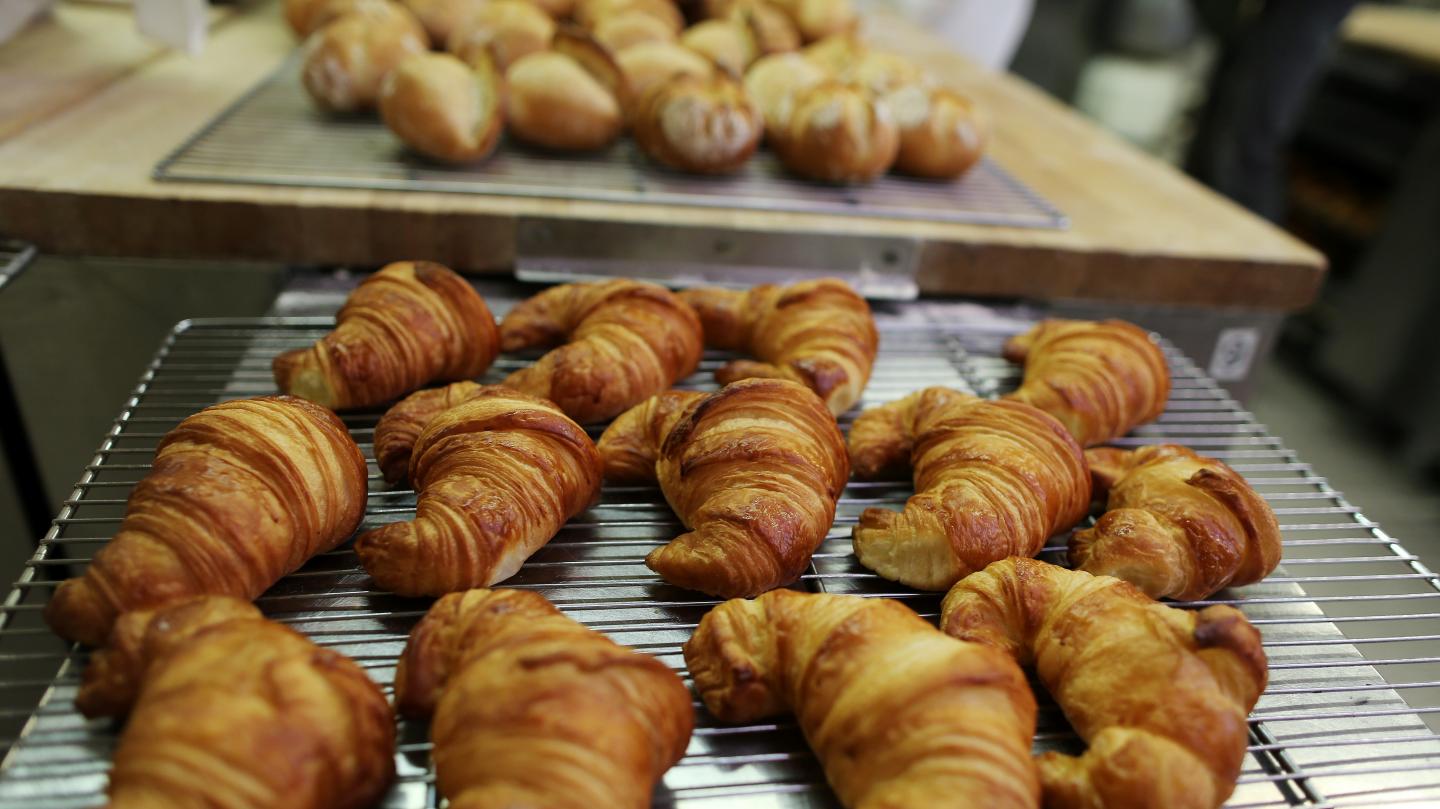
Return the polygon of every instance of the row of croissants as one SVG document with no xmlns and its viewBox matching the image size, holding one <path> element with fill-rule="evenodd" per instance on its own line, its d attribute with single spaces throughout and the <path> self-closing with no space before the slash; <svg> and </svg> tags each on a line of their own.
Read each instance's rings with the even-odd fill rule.
<svg viewBox="0 0 1440 809">
<path fill-rule="evenodd" d="M 561 152 L 590 152 L 607 147 L 628 130 L 648 157 L 671 169 L 700 174 L 730 174 L 746 164 L 763 138 L 790 171 L 804 178 L 833 183 L 867 182 L 891 170 L 931 179 L 956 179 L 980 159 L 988 131 L 970 99 L 946 87 L 904 56 L 868 49 L 853 34 L 857 19 L 847 0 L 706 0 L 698 10 L 701 20 L 686 29 L 683 11 L 671 0 L 396 0 L 286 0 L 286 17 L 297 34 L 306 38 L 301 81 L 319 107 L 340 113 L 376 109 L 388 126 L 410 149 L 450 164 L 479 161 L 491 155 L 504 132 L 535 146 Z"/>
<path fill-rule="evenodd" d="M 412 632 L 397 675 L 394 706 L 407 716 L 431 716 L 438 787 L 454 807 L 646 807 L 657 780 L 684 754 L 694 718 L 686 685 L 662 663 L 575 623 L 534 592 L 483 589 L 509 578 L 570 519 L 597 501 L 602 483 L 657 483 L 687 530 L 645 560 L 669 583 L 730 599 L 703 619 L 684 650 L 689 676 L 709 712 L 728 723 L 793 712 L 842 803 L 850 807 L 929 806 L 958 797 L 985 806 L 1131 806 L 1217 807 L 1232 791 L 1246 747 L 1246 718 L 1267 681 L 1259 636 L 1239 612 L 1221 605 L 1190 613 L 1152 599 L 1193 599 L 1265 577 L 1280 560 L 1273 512 L 1228 465 L 1178 446 L 1094 448 L 1161 414 L 1170 389 L 1165 357 L 1144 331 L 1122 322 L 1046 321 L 1005 347 L 1025 367 L 1022 386 L 1000 401 L 933 387 L 859 413 L 846 440 L 835 418 L 861 400 L 879 345 L 867 303 L 840 281 L 678 292 L 631 280 L 553 286 L 496 320 L 472 286 L 442 265 L 407 262 L 388 266 L 361 283 L 338 314 L 336 328 L 313 346 L 277 356 L 274 376 L 287 395 L 228 401 L 187 418 L 161 441 L 150 472 L 133 490 L 121 528 L 81 576 L 60 584 L 45 619 L 62 637 L 97 647 L 76 704 L 89 716 L 130 714 L 110 778 L 111 805 L 358 807 L 373 803 L 392 780 L 394 729 L 389 702 L 354 662 L 263 616 L 247 600 L 355 533 L 366 507 L 366 459 L 334 411 L 398 401 L 375 427 L 375 459 L 388 482 L 408 480 L 417 493 L 416 518 L 362 532 L 354 549 L 378 587 L 405 595 L 442 596 Z M 917 491 L 901 511 L 867 508 L 852 532 L 857 559 L 886 578 L 947 593 L 939 631 L 898 602 L 779 590 L 799 578 L 830 530 L 847 479 L 902 473 L 908 465 Z M 1029 756 L 1037 706 L 1019 666 L 1031 666 L 1090 748 L 1081 756 Z M 754 356 L 720 366 L 716 393 L 667 390 L 696 370 L 703 346 Z M 1093 496 L 1109 497 L 1103 517 L 1070 540 L 1071 571 L 1029 558 L 1087 516 Z M 549 350 L 496 386 L 472 383 L 503 351 Z M 596 443 L 581 425 L 614 419 Z"/>
</svg>

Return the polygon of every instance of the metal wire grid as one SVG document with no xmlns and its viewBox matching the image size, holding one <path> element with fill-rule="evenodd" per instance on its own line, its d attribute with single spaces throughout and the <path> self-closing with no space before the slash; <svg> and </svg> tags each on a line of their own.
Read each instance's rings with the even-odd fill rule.
<svg viewBox="0 0 1440 809">
<path fill-rule="evenodd" d="M 664 170 L 649 161 L 627 137 L 604 151 L 578 158 L 539 151 L 506 140 L 492 157 L 475 166 L 441 166 L 413 156 L 375 117 L 336 117 L 319 113 L 300 87 L 298 58 L 292 58 L 158 164 L 153 176 L 165 180 L 469 193 L 857 215 L 1044 228 L 1066 228 L 1067 220 L 1059 210 L 987 158 L 960 182 L 932 182 L 888 176 L 863 186 L 839 187 L 806 182 L 789 175 L 769 151 L 761 151 L 734 177 L 701 177 Z"/>
<path fill-rule="evenodd" d="M 1176 382 L 1166 415 L 1120 444 L 1180 441 L 1228 461 L 1270 500 L 1284 525 L 1285 563 L 1268 581 L 1202 602 L 1238 604 L 1262 630 L 1271 662 L 1271 684 L 1252 717 L 1250 754 L 1231 807 L 1426 805 L 1440 799 L 1440 740 L 1423 722 L 1438 709 L 1410 707 L 1399 695 L 1435 696 L 1440 676 L 1420 673 L 1440 658 L 1413 647 L 1440 638 L 1440 580 L 1346 501 L 1183 357 L 1169 351 Z M 278 351 L 311 343 L 331 326 L 327 317 L 183 322 L 165 342 L 0 612 L 0 717 L 12 722 L 13 747 L 0 768 L 0 807 L 79 807 L 99 803 L 118 725 L 80 718 L 72 704 L 85 652 L 60 646 L 41 625 L 38 616 L 58 577 L 86 558 L 116 529 L 128 490 L 146 471 L 156 441 L 185 415 L 227 398 L 273 392 L 268 360 Z M 644 554 L 681 530 L 657 489 L 607 486 L 599 505 L 572 521 L 506 585 L 537 590 L 578 619 L 685 672 L 678 648 L 715 600 L 666 585 L 641 564 Z M 697 729 L 685 760 L 667 775 L 655 805 L 834 806 L 821 772 L 791 719 L 738 727 L 720 725 L 697 707 Z M 374 590 L 348 546 L 322 555 L 258 599 L 266 613 L 355 658 L 388 690 L 406 634 L 428 605 Z M 927 384 L 944 384 L 992 395 L 1015 384 L 1015 369 L 997 358 L 1002 332 L 954 322 L 945 307 L 910 306 L 881 317 L 882 353 L 863 405 L 886 402 Z M 939 600 L 878 579 L 854 564 L 846 538 L 860 511 L 869 506 L 898 507 L 911 491 L 903 482 L 856 482 L 845 491 L 834 529 L 800 586 L 816 590 L 892 596 L 933 617 Z M 384 807 L 437 807 L 424 723 L 400 722 L 397 785 Z M 371 497 L 363 528 L 413 516 L 414 492 L 385 488 L 372 464 Z M 1036 749 L 1078 749 L 1078 742 L 1044 691 Z M 344 416 L 368 456 L 378 410 Z M 722 355 L 710 353 L 686 387 L 707 388 Z M 489 375 L 494 380 L 527 360 L 504 358 Z M 1065 537 L 1054 538 L 1043 555 L 1062 562 Z M 1330 617 L 1336 607 L 1360 607 L 1359 614 Z"/>
<path fill-rule="evenodd" d="M 0 238 L 0 290 L 30 264 L 36 253 L 35 248 L 31 245 L 17 241 Z"/>
</svg>

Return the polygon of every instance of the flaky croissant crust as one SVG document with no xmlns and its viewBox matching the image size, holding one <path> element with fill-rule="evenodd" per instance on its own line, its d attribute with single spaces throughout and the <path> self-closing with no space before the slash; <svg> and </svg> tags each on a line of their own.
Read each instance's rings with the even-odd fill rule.
<svg viewBox="0 0 1440 809">
<path fill-rule="evenodd" d="M 858 402 L 869 379 L 878 349 L 878 333 L 868 303 L 839 279 L 820 279 L 787 286 L 761 285 L 744 292 L 715 288 L 683 290 L 681 297 L 699 313 L 708 347 L 738 351 L 755 356 L 760 361 L 742 360 L 731 361 L 716 371 L 716 379 L 722 384 L 753 377 L 785 379 L 803 384 L 819 395 L 834 414 L 841 414 Z"/>
<path fill-rule="evenodd" d="M 129 612 L 116 623 L 109 645 L 93 656 L 76 702 L 87 717 L 131 714 L 120 739 L 109 778 L 110 806 L 120 809 L 145 809 L 158 806 L 212 806 L 299 809 L 360 809 L 374 804 L 388 787 L 394 772 L 394 716 L 384 695 L 355 662 L 261 616 L 253 604 L 227 597 L 201 596 L 161 608 Z"/>
<path fill-rule="evenodd" d="M 1013 655 L 1023 665 L 1031 665 L 1089 749 L 1079 758 L 1052 752 L 1038 758 L 1047 807 L 1080 809 L 1164 806 L 1179 809 L 1215 809 L 1232 793 L 1246 751 L 1249 713 L 1267 683 L 1267 664 L 1258 633 L 1237 610 L 1219 604 L 1194 613 L 1156 603 L 1125 581 L 1065 569 L 1032 559 L 1015 558 L 1000 561 L 956 584 L 942 603 L 941 629 L 954 637 L 985 644 Z"/>
<path fill-rule="evenodd" d="M 537 593 L 509 590 L 473 590 L 440 598 L 412 632 L 396 673 L 396 702 L 403 714 L 418 717 L 434 714 L 432 730 L 438 789 L 457 807 L 540 806 L 570 809 L 597 807 L 640 809 L 650 806 L 652 790 L 664 772 L 683 756 L 694 725 L 690 694 L 677 675 L 654 657 L 629 650 L 569 619 Z"/>
<path fill-rule="evenodd" d="M 683 651 L 697 691 L 709 711 L 725 722 L 751 722 L 792 711 L 842 804 L 853 809 L 884 809 L 890 807 L 958 806 L 1033 809 L 1039 805 L 1039 786 L 1030 754 L 1036 714 L 1035 700 L 1019 667 L 1004 655 L 978 644 L 953 642 L 901 604 L 891 600 L 777 590 L 752 601 L 731 600 L 707 614 Z"/>
<path fill-rule="evenodd" d="M 1154 445 L 1130 451 L 1104 447 L 1085 452 L 1099 494 L 1109 493 L 1107 509 L 1094 526 L 1075 533 L 1068 550 L 1073 566 L 1097 575 L 1110 575 L 1129 581 L 1153 598 L 1204 599 L 1223 588 L 1259 582 L 1279 565 L 1282 550 L 1280 530 L 1273 510 L 1236 471 L 1217 459 L 1200 456 L 1184 446 Z"/>
<path fill-rule="evenodd" d="M 215 405 L 185 419 L 160 441 L 150 472 L 132 490 L 120 530 L 96 555 L 82 576 L 63 582 L 46 608 L 45 621 L 62 637 L 90 645 L 102 644 L 119 613 L 209 593 L 253 598 L 317 553 L 330 550 L 349 537 L 363 517 L 367 494 L 365 457 L 338 418 L 325 408 L 295 397 L 277 396 L 237 400 Z"/>
<path fill-rule="evenodd" d="M 503 383 L 520 391 L 552 400 L 568 415 L 583 424 L 611 419 L 695 371 L 703 349 L 700 323 L 694 311 L 670 291 L 650 283 L 619 279 L 600 283 L 559 285 L 518 304 L 502 321 L 500 329 L 504 351 L 556 347 L 531 366 L 512 373 Z"/>
</svg>

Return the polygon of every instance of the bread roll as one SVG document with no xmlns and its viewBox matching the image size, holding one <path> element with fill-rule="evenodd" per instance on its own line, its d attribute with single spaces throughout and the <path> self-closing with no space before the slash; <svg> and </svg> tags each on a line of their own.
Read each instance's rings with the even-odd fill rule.
<svg viewBox="0 0 1440 809">
<path fill-rule="evenodd" d="M 940 179 L 953 179 L 966 173 L 982 156 L 988 134 L 970 99 L 947 89 L 911 85 L 885 96 L 900 130 L 900 147 L 895 166 L 898 171 L 920 177 Z"/>
<path fill-rule="evenodd" d="M 573 59 L 607 89 L 620 103 L 623 110 L 626 106 L 630 97 L 628 85 L 622 70 L 613 53 L 590 34 L 572 24 L 559 28 L 550 48 Z"/>
<path fill-rule="evenodd" d="M 556 31 L 556 23 L 540 7 L 526 0 L 493 0 L 478 13 L 456 29 L 447 41 L 447 50 L 468 64 L 476 66 L 482 52 L 502 73 L 512 64 L 527 55 L 548 49 Z"/>
<path fill-rule="evenodd" d="M 759 54 L 764 55 L 798 50 L 802 43 L 800 33 L 788 15 L 764 0 L 749 0 L 745 2 L 734 3 L 725 18 L 741 23 L 750 33 Z"/>
<path fill-rule="evenodd" d="M 428 48 L 428 40 L 418 21 L 402 7 L 393 3 L 364 3 L 312 34 L 304 45 L 302 83 L 318 106 L 336 112 L 352 112 L 371 108 L 376 104 L 384 77 L 409 56 L 424 53 Z"/>
<path fill-rule="evenodd" d="M 653 88 L 664 82 L 681 75 L 708 77 L 714 72 L 714 65 L 697 53 L 678 44 L 662 42 L 651 42 L 634 46 L 617 55 L 616 60 L 626 80 L 632 99 L 644 99 Z"/>
<path fill-rule="evenodd" d="M 824 71 L 813 62 L 796 53 L 786 53 L 762 57 L 751 66 L 744 79 L 745 89 L 762 114 L 768 137 L 773 138 L 785 131 L 793 111 L 797 95 L 824 81 L 826 77 Z"/>
<path fill-rule="evenodd" d="M 890 111 L 883 101 L 871 99 L 862 88 L 827 80 L 798 95 L 790 119 L 773 140 L 773 147 L 787 168 L 805 178 L 833 183 L 849 183 L 870 181 L 886 172 L 895 161 L 899 147 L 899 133 Z"/>
<path fill-rule="evenodd" d="M 342 15 L 361 5 L 379 3 L 387 3 L 391 0 L 286 0 L 283 4 L 283 14 L 291 29 L 302 38 L 307 37 L 315 31 Z"/>
<path fill-rule="evenodd" d="M 681 44 L 709 59 L 736 78 L 743 76 L 746 69 L 758 56 L 756 45 L 748 29 L 739 23 L 722 20 L 709 20 L 693 26 L 685 31 L 680 40 Z"/>
<path fill-rule="evenodd" d="M 380 113 L 387 126 L 408 146 L 424 155 L 446 162 L 459 163 L 473 162 L 487 157 L 496 146 L 503 128 L 502 92 L 498 77 L 483 55 L 479 66 L 474 69 L 450 54 L 431 53 L 410 57 L 387 77 L 380 95 Z"/>
<path fill-rule="evenodd" d="M 607 17 L 598 22 L 593 30 L 593 37 L 613 53 L 618 53 L 630 47 L 647 42 L 673 42 L 676 37 L 674 30 L 666 21 L 638 9 L 629 9 Z"/>
<path fill-rule="evenodd" d="M 684 18 L 679 9 L 672 0 L 580 0 L 575 9 L 575 20 L 584 27 L 593 30 L 604 19 L 625 11 L 639 11 L 650 15 L 666 23 L 674 34 L 678 34 L 684 27 Z"/>
<path fill-rule="evenodd" d="M 906 58 L 892 53 L 866 49 L 858 54 L 859 58 L 843 69 L 839 76 L 849 82 L 860 85 L 876 96 L 882 97 L 905 87 L 918 85 L 925 86 L 933 83 L 924 70 Z"/>
<path fill-rule="evenodd" d="M 575 59 L 565 54 L 547 51 L 531 54 L 514 63 L 507 72 L 506 117 L 510 132 L 521 140 L 547 148 L 566 151 L 589 151 L 607 146 L 619 136 L 623 125 L 620 103 L 614 94 Z"/>
<path fill-rule="evenodd" d="M 868 55 L 869 49 L 853 35 L 838 35 L 811 44 L 802 51 L 803 55 L 833 78 L 842 78 Z"/>
<path fill-rule="evenodd" d="M 398 0 L 404 5 L 418 18 L 431 40 L 438 45 L 448 42 L 451 36 L 471 18 L 482 11 L 492 0 Z"/>
<path fill-rule="evenodd" d="M 559 20 L 571 17 L 575 9 L 576 0 L 527 0 L 540 8 L 554 19 Z"/>
<path fill-rule="evenodd" d="M 789 14 L 806 42 L 812 42 L 839 34 L 853 32 L 858 24 L 858 15 L 849 0 L 770 0 L 774 5 Z"/>
<path fill-rule="evenodd" d="M 730 173 L 742 167 L 758 147 L 763 125 L 759 111 L 737 82 L 725 76 L 717 74 L 711 77 L 683 76 L 660 85 L 645 97 L 632 121 L 636 141 L 644 152 L 662 164 L 687 172 L 707 174 Z"/>
</svg>

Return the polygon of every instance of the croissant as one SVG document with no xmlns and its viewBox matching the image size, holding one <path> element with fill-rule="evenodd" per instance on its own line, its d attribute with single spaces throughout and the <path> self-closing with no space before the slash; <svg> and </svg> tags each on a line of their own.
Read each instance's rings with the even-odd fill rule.
<svg viewBox="0 0 1440 809">
<path fill-rule="evenodd" d="M 995 809 L 1038 809 L 1039 785 L 1030 752 L 1036 721 L 1036 703 L 1021 669 L 1004 654 L 978 644 L 953 641 L 897 601 L 777 590 L 752 601 L 731 600 L 707 613 L 683 652 L 697 692 L 710 712 L 725 722 L 751 722 L 792 710 L 842 804 L 849 809 L 944 806 Z"/>
<path fill-rule="evenodd" d="M 727 76 L 718 73 L 709 78 L 682 75 L 654 88 L 639 104 L 631 121 L 637 145 L 650 157 L 667 166 L 692 173 L 721 174 L 735 172 L 747 162 L 758 146 L 763 129 L 760 113 L 748 97 L 740 84 Z"/>
<path fill-rule="evenodd" d="M 1130 582 L 1153 598 L 1203 599 L 1226 587 L 1259 582 L 1279 565 L 1282 547 L 1278 523 L 1272 509 L 1236 472 L 1218 459 L 1203 457 L 1180 445 L 1147 446 L 1132 452 L 1107 447 L 1088 450 L 1086 456 L 1098 494 L 1110 493 L 1106 512 L 1093 527 L 1076 532 L 1069 545 L 1070 563 L 1092 574 L 1113 576 Z"/>
<path fill-rule="evenodd" d="M 558 346 L 532 365 L 515 372 L 504 381 L 507 386 L 554 401 L 565 413 L 583 424 L 609 420 L 695 371 L 703 350 L 701 325 L 693 310 L 672 292 L 650 283 L 619 279 L 597 283 L 554 286 L 514 307 L 501 322 L 500 331 L 504 351 Z"/>
<path fill-rule="evenodd" d="M 1047 538 L 1074 525 L 1086 515 L 1091 499 L 1091 484 L 1081 450 L 1061 424 L 1043 412 L 1019 402 L 985 400 L 939 387 L 924 389 L 901 400 L 865 411 L 855 420 L 850 433 L 851 458 L 859 478 L 872 478 L 904 467 L 907 460 L 913 468 L 915 491 L 901 512 L 868 507 L 853 530 L 854 550 L 861 564 L 885 577 L 920 589 L 941 590 L 998 559 L 1013 555 L 1034 556 L 1044 545 Z"/>
<path fill-rule="evenodd" d="M 715 378 L 722 384 L 753 377 L 778 378 L 799 382 L 817 393 L 835 415 L 842 413 L 858 402 L 869 379 L 878 348 L 878 333 L 868 304 L 845 283 L 836 279 L 819 279 L 786 286 L 760 285 L 746 292 L 712 288 L 687 289 L 680 296 L 699 313 L 708 347 L 752 354 L 761 361 L 731 361 L 716 371 Z"/>
<path fill-rule="evenodd" d="M 708 395 L 702 392 L 671 390 L 653 397 L 620 415 L 607 429 L 597 444 L 602 460 L 605 481 L 618 485 L 634 485 L 655 484 L 659 482 L 657 467 L 660 451 L 672 429 L 692 406 Z"/>
<path fill-rule="evenodd" d="M 282 396 L 229 401 L 188 417 L 160 441 L 150 473 L 132 490 L 119 531 L 95 556 L 82 576 L 63 581 L 46 607 L 44 620 L 62 638 L 94 646 L 104 642 L 119 614 L 206 593 L 253 598 L 316 554 L 333 548 L 349 537 L 363 517 L 367 494 L 367 469 L 360 449 L 335 414 L 302 399 Z"/>
<path fill-rule="evenodd" d="M 1117 809 L 1140 806 L 1176 809 L 1215 809 L 1232 793 L 1247 749 L 1247 716 L 1267 683 L 1267 663 L 1258 633 L 1235 608 L 1216 605 L 1194 613 L 1161 605 L 1123 581 L 1067 570 L 1032 559 L 1007 559 L 961 581 L 943 600 L 941 626 L 949 635 L 1004 650 L 1022 665 L 1031 665 L 1089 749 L 1079 758 L 1051 751 L 1037 758 L 1046 806 L 1052 809 Z"/>
<path fill-rule="evenodd" d="M 253 604 L 223 596 L 201 596 L 156 609 L 129 612 L 116 622 L 108 647 L 96 653 L 87 667 L 76 703 L 87 717 L 130 715 L 114 755 L 108 790 L 112 809 L 206 806 L 264 809 L 356 809 L 373 805 L 385 793 L 394 774 L 395 719 L 385 696 L 356 663 L 332 650 L 320 648 L 293 630 L 263 618 Z"/>
<path fill-rule="evenodd" d="M 420 23 L 403 6 L 388 2 L 365 2 L 355 4 L 309 35 L 303 47 L 302 84 L 315 103 L 323 109 L 336 112 L 353 112 L 370 109 L 376 104 L 384 78 L 407 57 L 426 52 L 429 41 Z"/>
<path fill-rule="evenodd" d="M 1083 446 L 1091 446 L 1122 436 L 1136 426 L 1157 419 L 1166 407 L 1170 386 L 1169 370 L 1162 352 L 1145 331 L 1124 321 L 1112 320 L 1097 322 L 1052 319 L 1043 321 L 1029 331 L 1005 343 L 1004 358 L 1025 365 L 1024 383 L 1008 397 L 1041 408 L 1062 422 Z"/>
<path fill-rule="evenodd" d="M 410 57 L 388 75 L 382 87 L 379 102 L 380 114 L 386 124 L 405 144 L 419 153 L 443 162 L 456 163 L 474 162 L 489 156 L 498 144 L 504 123 L 501 80 L 483 52 L 471 54 L 468 63 L 448 54 L 430 53 Z M 537 8 L 533 12 L 545 17 Z"/>
<path fill-rule="evenodd" d="M 438 790 L 454 809 L 514 807 L 647 809 L 659 778 L 683 756 L 693 730 L 691 696 L 679 677 L 660 661 L 622 646 L 566 617 L 537 593 L 509 590 L 474 590 L 448 595 L 436 602 L 411 634 L 397 670 L 396 703 L 403 714 L 414 717 L 434 716 L 431 732 Z"/>
<path fill-rule="evenodd" d="M 683 394 L 666 394 L 619 418 L 602 436 L 598 446 L 608 468 L 624 474 L 649 452 L 656 453 L 655 475 L 669 503 L 689 531 L 650 553 L 645 564 L 672 584 L 723 597 L 752 596 L 797 580 L 832 526 L 837 501 L 850 473 L 843 439 L 835 420 L 818 397 L 800 385 L 782 380 L 755 379 L 736 382 L 695 402 Z"/>
<path fill-rule="evenodd" d="M 275 378 L 280 389 L 336 410 L 372 406 L 403 396 L 434 380 L 459 380 L 478 376 L 489 367 L 498 353 L 499 341 L 494 319 L 484 301 L 466 281 L 444 266 L 428 262 L 396 262 L 366 278 L 349 297 L 337 315 L 337 328 L 310 347 L 283 352 L 272 361 Z"/>
<path fill-rule="evenodd" d="M 415 442 L 409 472 L 418 495 L 415 521 L 394 523 L 363 533 L 354 544 L 361 563 L 380 588 L 405 596 L 436 595 L 491 584 L 513 576 L 527 558 L 551 539 L 566 521 L 598 500 L 603 466 L 590 436 L 549 402 L 500 386 L 488 386 L 430 420 Z"/>
</svg>

